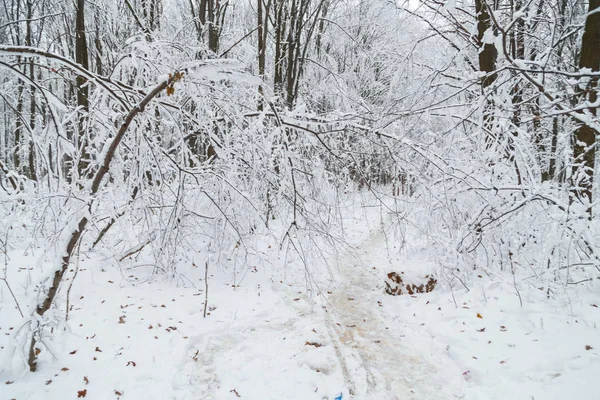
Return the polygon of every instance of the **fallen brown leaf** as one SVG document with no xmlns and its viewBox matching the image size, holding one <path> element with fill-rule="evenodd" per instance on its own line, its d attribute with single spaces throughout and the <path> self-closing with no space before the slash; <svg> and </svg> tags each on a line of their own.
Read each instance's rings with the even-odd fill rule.
<svg viewBox="0 0 600 400">
<path fill-rule="evenodd" d="M 317 348 L 322 347 L 322 344 L 315 342 L 308 342 L 308 341 L 304 344 L 307 345 L 313 346 Z"/>
</svg>

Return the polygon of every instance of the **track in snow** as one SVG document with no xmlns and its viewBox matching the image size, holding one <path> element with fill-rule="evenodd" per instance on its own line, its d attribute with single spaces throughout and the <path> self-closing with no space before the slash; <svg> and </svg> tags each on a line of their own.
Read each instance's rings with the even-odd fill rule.
<svg viewBox="0 0 600 400">
<path fill-rule="evenodd" d="M 388 261 L 385 237 L 381 230 L 354 248 L 363 255 L 359 256 L 349 252 L 338 260 L 340 272 L 340 286 L 330 295 L 326 315 L 326 322 L 346 383 L 350 399 L 378 400 L 441 399 L 440 394 L 452 392 L 437 383 L 436 375 L 445 373 L 439 367 L 431 362 L 431 357 L 425 357 L 407 341 L 405 334 L 420 334 L 412 328 L 389 328 L 379 310 L 378 300 L 383 296 L 383 270 L 382 259 Z M 460 394 L 450 398 L 462 398 Z"/>
</svg>

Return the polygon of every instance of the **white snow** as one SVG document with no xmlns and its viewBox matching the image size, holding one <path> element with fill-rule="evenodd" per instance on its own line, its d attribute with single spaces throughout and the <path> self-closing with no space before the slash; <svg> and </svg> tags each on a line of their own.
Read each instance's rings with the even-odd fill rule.
<svg viewBox="0 0 600 400">
<path fill-rule="evenodd" d="M 335 279 L 318 291 L 306 285 L 300 265 L 292 260 L 285 266 L 273 250 L 272 267 L 248 265 L 238 272 L 243 280 L 233 285 L 230 271 L 209 268 L 208 318 L 204 318 L 204 263 L 178 267 L 189 281 L 186 285 L 156 281 L 142 268 L 119 268 L 113 261 L 82 258 L 71 290 L 68 323 L 57 322 L 55 334 L 45 334 L 38 372 L 28 373 L 21 354 L 24 346 L 22 321 L 4 285 L 1 289 L 0 332 L 2 399 L 74 399 L 83 390 L 87 399 L 333 399 L 340 391 L 345 399 L 595 399 L 595 379 L 600 373 L 599 297 L 592 287 L 556 290 L 519 283 L 521 305 L 510 275 L 479 276 L 467 290 L 458 283 L 451 288 L 425 253 L 414 250 L 411 255 L 398 252 L 397 242 L 386 226 L 378 223 L 378 211 L 364 209 L 362 215 L 346 221 L 348 248 L 332 260 Z M 438 284 L 432 293 L 392 296 L 385 294 L 383 281 L 389 271 L 401 272 L 408 283 L 428 274 L 436 274 Z M 20 264 L 9 280 L 14 284 L 32 262 L 32 256 L 24 256 L 23 248 L 11 251 L 11 262 Z M 18 299 L 22 300 L 23 290 L 13 286 Z M 265 248 L 276 245 L 265 240 Z"/>
</svg>

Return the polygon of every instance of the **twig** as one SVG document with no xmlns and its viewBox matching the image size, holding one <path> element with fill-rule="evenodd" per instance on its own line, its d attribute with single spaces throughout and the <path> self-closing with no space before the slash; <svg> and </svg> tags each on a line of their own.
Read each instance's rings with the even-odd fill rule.
<svg viewBox="0 0 600 400">
<path fill-rule="evenodd" d="M 452 276 L 458 280 L 469 293 L 470 290 L 461 278 L 456 275 L 455 274 L 453 270 L 452 275 Z"/>
<path fill-rule="evenodd" d="M 513 285 L 517 294 L 519 298 L 521 307 L 523 306 L 523 304 L 521 296 L 519 291 L 517 288 L 516 283 L 516 279 L 515 275 L 514 266 L 512 258 L 512 252 L 509 252 L 508 254 L 511 266 L 511 270 L 513 278 Z"/>
<path fill-rule="evenodd" d="M 123 211 L 119 213 L 115 216 L 109 222 L 100 232 L 97 238 L 93 243 L 92 245 L 92 249 L 102 240 L 105 235 L 119 218 L 123 216 L 126 212 L 126 210 L 123 210 Z M 131 201 L 135 201 L 138 191 L 138 186 L 136 186 L 133 191 L 132 195 L 131 196 Z"/>
<path fill-rule="evenodd" d="M 206 318 L 208 305 L 208 260 L 206 260 L 205 265 L 205 295 L 204 314 L 204 318 Z"/>
<path fill-rule="evenodd" d="M 253 33 L 259 28 L 257 27 L 256 27 L 236 42 L 229 48 L 225 51 L 219 55 L 219 58 L 223 58 L 226 55 L 235 47 L 245 39 Z"/>
<path fill-rule="evenodd" d="M 0 279 L 4 281 L 14 301 L 21 316 L 22 317 L 24 318 L 24 315 L 16 298 L 6 278 L 0 278 Z"/>
<path fill-rule="evenodd" d="M 455 297 L 453 289 L 453 285 L 451 283 L 450 287 L 453 300 L 454 304 L 455 304 L 455 308 L 458 309 L 458 307 Z"/>
<path fill-rule="evenodd" d="M 119 259 L 119 263 L 120 262 L 129 257 L 141 251 L 145 248 L 145 246 L 151 243 L 151 241 L 147 241 L 146 243 L 139 245 L 135 248 L 130 251 Z"/>
<path fill-rule="evenodd" d="M 3 241 L 4 249 L 4 277 L 0 279 L 4 281 L 14 301 L 21 316 L 22 317 L 24 318 L 24 314 L 23 314 L 19 304 L 7 280 L 8 266 L 8 233 L 9 231 L 7 229 L 6 234 L 6 238 L 4 242 Z"/>
<path fill-rule="evenodd" d="M 567 282 L 567 284 L 572 285 L 574 285 L 590 281 L 594 280 L 592 279 L 594 278 L 589 278 L 587 279 L 582 280 L 575 282 Z"/>
</svg>

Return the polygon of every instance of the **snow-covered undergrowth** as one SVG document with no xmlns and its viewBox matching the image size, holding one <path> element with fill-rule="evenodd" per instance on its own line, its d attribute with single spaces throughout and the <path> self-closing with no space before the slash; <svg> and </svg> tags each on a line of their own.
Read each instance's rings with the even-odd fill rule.
<svg viewBox="0 0 600 400">
<path fill-rule="evenodd" d="M 595 280 L 576 285 L 555 284 L 543 286 L 544 280 L 530 277 L 531 269 L 478 268 L 471 274 L 451 274 L 439 260 L 439 247 L 426 242 L 415 223 L 399 231 L 397 216 L 369 192 L 343 194 L 340 199 L 345 245 L 318 253 L 329 265 L 307 269 L 303 256 L 289 245 L 282 246 L 276 235 L 252 234 L 245 239 L 256 254 L 240 256 L 235 247 L 227 254 L 210 253 L 208 237 L 196 243 L 198 251 L 181 253 L 174 274 L 156 274 L 153 253 L 145 250 L 123 261 L 113 255 L 115 247 L 122 238 L 117 236 L 76 258 L 40 344 L 39 370 L 28 374 L 26 361 L 29 330 L 27 316 L 33 315 L 38 290 L 34 284 L 57 260 L 44 258 L 45 243 L 28 241 L 26 228 L 16 223 L 3 240 L 7 245 L 5 276 L 15 297 L 3 282 L 0 314 L 1 398 L 13 399 L 116 398 L 183 399 L 332 399 L 341 392 L 344 399 L 548 399 L 561 398 L 594 399 L 594 378 L 600 371 L 598 324 L 600 320 L 599 299 Z M 396 296 L 385 295 L 384 278 L 392 270 L 412 280 L 434 273 L 439 282 L 431 293 Z M 297 243 L 327 246 L 321 241 L 297 237 Z M 20 316 L 16 301 L 25 317 Z"/>
<path fill-rule="evenodd" d="M 429 273 L 441 273 L 436 289 L 428 294 L 393 296 L 381 296 L 380 317 L 389 329 L 401 333 L 400 347 L 408 343 L 426 357 L 431 357 L 446 379 L 462 376 L 461 394 L 456 398 L 479 399 L 559 399 L 565 398 L 592 399 L 596 397 L 593 381 L 600 371 L 600 357 L 598 351 L 598 326 L 600 322 L 598 282 L 591 281 L 576 287 L 563 285 L 543 286 L 539 280 L 535 286 L 529 271 L 517 270 L 515 278 L 509 269 L 488 274 L 479 268 L 465 286 L 452 277 L 448 279 L 447 271 L 431 262 L 430 253 L 416 252 L 409 258 L 396 255 L 391 244 L 387 250 L 381 241 L 377 243 L 365 259 L 366 267 L 377 267 L 378 281 L 389 271 L 396 271 L 407 276 L 422 276 Z M 445 390 L 449 385 L 441 384 L 438 397 L 431 395 L 424 398 L 454 398 L 455 393 Z M 430 379 L 431 386 L 440 382 Z"/>
<path fill-rule="evenodd" d="M 42 321 L 38 355 L 39 368 L 36 373 L 27 373 L 27 348 L 32 324 L 28 321 L 45 289 L 40 283 L 55 270 L 57 261 L 47 243 L 30 240 L 32 227 L 18 222 L 27 220 L 27 213 L 14 213 L 4 219 L 8 228 L 3 241 L 6 252 L 0 312 L 1 398 L 27 398 L 46 399 L 82 396 L 89 398 L 221 398 L 242 395 L 247 398 L 282 397 L 291 389 L 304 399 L 316 391 L 323 395 L 343 387 L 343 380 L 337 370 L 333 350 L 324 352 L 307 343 L 321 343 L 326 332 L 320 313 L 318 286 L 330 280 L 325 269 L 307 268 L 305 263 L 318 264 L 312 259 L 327 256 L 327 249 L 310 254 L 311 245 L 321 243 L 316 232 L 310 239 L 282 225 L 278 218 L 271 221 L 272 231 L 281 235 L 247 234 L 229 248 L 215 250 L 219 236 L 195 236 L 193 246 L 179 245 L 179 252 L 168 270 L 162 269 L 152 245 L 128 257 L 130 247 L 140 239 L 126 221 L 119 220 L 108 237 L 91 250 L 92 240 L 85 241 L 66 276 L 50 318 Z M 306 251 L 293 246 L 308 247 Z"/>
</svg>

